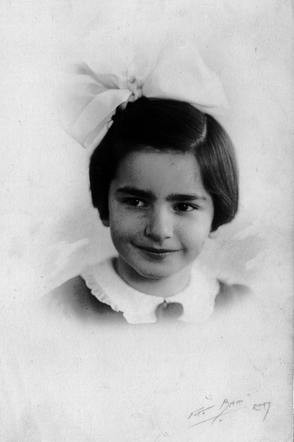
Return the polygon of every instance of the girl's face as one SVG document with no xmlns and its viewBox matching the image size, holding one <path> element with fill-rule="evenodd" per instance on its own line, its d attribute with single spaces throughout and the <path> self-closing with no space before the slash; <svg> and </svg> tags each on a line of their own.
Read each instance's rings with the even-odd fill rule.
<svg viewBox="0 0 294 442">
<path fill-rule="evenodd" d="M 119 255 L 119 262 L 121 271 L 128 275 L 127 281 L 132 274 L 134 279 L 149 280 L 161 280 L 171 277 L 186 268 L 190 271 L 190 265 L 199 254 L 210 231 L 214 212 L 212 199 L 203 186 L 199 166 L 194 156 L 190 153 L 160 152 L 153 150 L 131 152 L 123 159 L 111 184 L 109 194 L 109 220 L 105 223 L 110 226 L 112 239 Z"/>
</svg>

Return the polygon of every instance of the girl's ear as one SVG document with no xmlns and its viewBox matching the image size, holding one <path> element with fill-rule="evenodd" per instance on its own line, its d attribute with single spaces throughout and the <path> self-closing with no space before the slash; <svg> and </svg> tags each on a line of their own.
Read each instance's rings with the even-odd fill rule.
<svg viewBox="0 0 294 442">
<path fill-rule="evenodd" d="M 101 219 L 102 223 L 105 227 L 109 227 L 110 223 L 109 225 L 109 219 L 102 219 L 102 221 Z"/>
</svg>

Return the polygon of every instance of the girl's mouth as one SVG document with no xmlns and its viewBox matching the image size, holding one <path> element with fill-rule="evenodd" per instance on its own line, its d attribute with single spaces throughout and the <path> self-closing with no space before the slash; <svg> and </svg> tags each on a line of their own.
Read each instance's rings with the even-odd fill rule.
<svg viewBox="0 0 294 442">
<path fill-rule="evenodd" d="M 178 252 L 178 250 L 176 249 L 171 249 L 157 248 L 145 246 L 137 245 L 135 245 L 135 247 L 145 252 L 146 253 L 155 257 L 165 257 L 170 254 Z"/>
</svg>

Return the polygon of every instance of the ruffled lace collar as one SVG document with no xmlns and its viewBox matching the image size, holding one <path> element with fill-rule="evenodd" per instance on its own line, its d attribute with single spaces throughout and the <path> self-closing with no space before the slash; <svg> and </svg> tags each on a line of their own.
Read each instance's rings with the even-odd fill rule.
<svg viewBox="0 0 294 442">
<path fill-rule="evenodd" d="M 182 304 L 184 311 L 178 320 L 186 322 L 204 322 L 213 312 L 215 298 L 219 290 L 219 284 L 217 280 L 213 278 L 202 268 L 198 264 L 194 264 L 192 270 L 190 283 L 183 291 L 171 297 L 165 298 L 146 294 L 138 291 L 130 286 L 118 276 L 114 268 L 114 258 L 110 258 L 100 263 L 89 266 L 83 271 L 81 275 L 87 286 L 98 300 L 109 305 L 115 311 L 122 312 L 127 322 L 132 324 L 149 323 L 153 323 L 157 321 L 155 310 L 166 298 L 167 302 L 178 302 Z"/>
</svg>

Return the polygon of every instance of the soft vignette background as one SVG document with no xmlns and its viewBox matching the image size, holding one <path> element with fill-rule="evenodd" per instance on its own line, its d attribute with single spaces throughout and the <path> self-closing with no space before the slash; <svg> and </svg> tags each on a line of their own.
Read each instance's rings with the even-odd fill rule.
<svg viewBox="0 0 294 442">
<path fill-rule="evenodd" d="M 241 207 L 238 220 L 218 233 L 215 245 L 209 244 L 202 259 L 210 264 L 213 257 L 217 272 L 232 280 L 241 279 L 252 286 L 272 321 L 274 342 L 285 345 L 285 366 L 291 361 L 291 314 L 293 302 L 293 257 L 292 253 L 293 227 L 293 46 L 293 10 L 290 1 L 275 0 L 251 1 L 244 4 L 230 0 L 194 2 L 190 1 L 152 1 L 145 3 L 138 1 L 125 1 L 122 6 L 118 1 L 67 1 L 15 2 L 3 2 L 0 16 L 2 49 L 0 122 L 2 135 L 1 146 L 1 227 L 2 237 L 1 256 L 2 313 L 13 312 L 14 304 L 37 299 L 53 284 L 75 271 L 74 264 L 82 259 L 102 257 L 112 252 L 104 229 L 98 227 L 96 214 L 90 207 L 86 169 L 88 160 L 86 153 L 60 129 L 56 112 L 55 97 L 59 82 L 59 69 L 73 46 L 85 37 L 89 29 L 102 28 L 109 37 L 130 32 L 129 23 L 140 22 L 140 17 L 144 17 L 145 38 L 155 28 L 185 25 L 185 32 L 193 36 L 206 62 L 220 74 L 231 105 L 231 112 L 224 121 L 236 144 L 241 168 Z M 55 274 L 54 281 L 46 282 L 46 276 L 61 267 L 64 271 Z M 84 237 L 90 239 L 90 246 L 83 242 Z M 77 240 L 79 248 L 69 246 Z M 53 246 L 63 240 L 61 247 Z"/>
<path fill-rule="evenodd" d="M 1 15 L 2 67 L 2 89 L 1 122 L 2 140 L 1 183 L 2 279 L 3 285 L 2 300 L 5 307 L 14 302 L 33 300 L 77 271 L 76 263 L 97 259 L 113 253 L 107 231 L 101 227 L 95 211 L 91 209 L 87 173 L 88 158 L 86 152 L 61 130 L 56 109 L 56 101 L 61 71 L 69 54 L 82 42 L 82 49 L 88 48 L 103 37 L 105 44 L 127 46 L 140 39 L 142 45 L 156 46 L 168 28 L 179 34 L 195 41 L 206 62 L 220 75 L 232 108 L 223 120 L 236 145 L 240 164 L 241 196 L 240 212 L 236 222 L 220 230 L 214 241 L 208 244 L 202 258 L 209 265 L 213 259 L 215 271 L 226 279 L 242 281 L 250 284 L 273 312 L 281 308 L 286 315 L 291 302 L 292 280 L 292 250 L 290 243 L 292 238 L 293 186 L 292 164 L 293 84 L 292 42 L 293 32 L 293 11 L 290 1 L 250 1 L 242 6 L 231 0 L 194 2 L 190 1 L 151 1 L 144 4 L 137 0 L 130 0 L 121 4 L 117 1 L 52 1 L 20 4 L 13 1 L 7 2 Z M 54 276 L 48 283 L 47 275 Z"/>
</svg>

